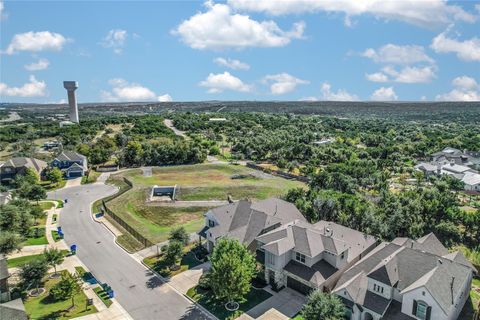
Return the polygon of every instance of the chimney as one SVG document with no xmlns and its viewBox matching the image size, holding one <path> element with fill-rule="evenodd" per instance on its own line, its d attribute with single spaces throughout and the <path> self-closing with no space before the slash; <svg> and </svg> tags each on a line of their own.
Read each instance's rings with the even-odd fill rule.
<svg viewBox="0 0 480 320">
<path fill-rule="evenodd" d="M 78 110 L 76 98 L 75 91 L 78 87 L 78 82 L 74 81 L 64 81 L 63 83 L 64 87 L 67 91 L 68 96 L 68 100 L 70 111 L 70 121 L 74 123 L 79 123 Z"/>
</svg>

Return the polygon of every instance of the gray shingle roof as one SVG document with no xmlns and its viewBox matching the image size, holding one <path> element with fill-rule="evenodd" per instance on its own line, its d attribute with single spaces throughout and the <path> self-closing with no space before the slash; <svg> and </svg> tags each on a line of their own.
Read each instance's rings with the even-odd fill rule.
<svg viewBox="0 0 480 320">
<path fill-rule="evenodd" d="M 361 253 L 375 243 L 375 238 L 364 234 L 358 231 L 327 221 L 321 221 L 313 225 L 302 221 L 294 221 L 279 228 L 258 237 L 257 240 L 265 244 L 263 248 L 268 251 L 277 255 L 280 255 L 292 249 L 310 257 L 315 257 L 325 251 L 335 254 L 339 254 L 349 249 L 347 261 L 351 261 Z"/>
<path fill-rule="evenodd" d="M 62 161 L 84 161 L 86 157 L 85 156 L 73 151 L 63 151 L 61 154 L 56 157 L 57 160 Z"/>
<path fill-rule="evenodd" d="M 451 300 L 461 292 L 472 270 L 468 266 L 424 250 L 425 248 L 444 252 L 436 244 L 437 239 L 432 233 L 415 241 L 408 239 L 397 238 L 395 243 L 383 243 L 345 272 L 339 280 L 334 291 L 346 289 L 359 305 L 363 305 L 365 298 L 362 292 L 366 290 L 367 277 L 371 276 L 384 283 L 393 282 L 398 278 L 395 287 L 403 293 L 419 287 L 425 286 L 433 297 L 448 314 L 452 305 Z M 451 286 L 453 277 L 455 278 L 452 291 Z"/>
<path fill-rule="evenodd" d="M 22 301 L 19 297 L 19 299 L 14 300 L 0 304 L 0 319 L 11 320 L 27 320 L 28 318 Z"/>
<path fill-rule="evenodd" d="M 296 207 L 282 200 L 274 198 L 268 199 L 253 203 L 243 200 L 219 207 L 210 210 L 219 224 L 209 230 L 214 238 L 225 236 L 234 238 L 248 245 L 254 241 L 255 239 L 264 229 L 296 220 L 306 221 L 304 217 Z"/>
<path fill-rule="evenodd" d="M 338 270 L 323 260 L 321 260 L 310 267 L 295 261 L 291 260 L 284 268 L 284 270 L 318 286 L 322 285 L 324 282 Z"/>
<path fill-rule="evenodd" d="M 17 157 L 10 159 L 4 163 L 4 166 L 9 166 L 17 168 L 25 167 L 33 169 L 38 173 L 39 173 L 44 169 L 47 167 L 47 163 L 41 160 L 33 158 L 21 157 Z"/>
<path fill-rule="evenodd" d="M 364 299 L 363 306 L 368 309 L 373 311 L 378 314 L 383 315 L 384 313 L 387 309 L 390 303 L 390 300 L 383 297 L 372 292 L 368 291 L 367 291 Z"/>
</svg>

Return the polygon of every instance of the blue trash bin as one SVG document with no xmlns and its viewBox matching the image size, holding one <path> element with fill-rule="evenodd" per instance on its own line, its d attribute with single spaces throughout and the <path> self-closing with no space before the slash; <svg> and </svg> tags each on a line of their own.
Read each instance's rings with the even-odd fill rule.
<svg viewBox="0 0 480 320">
<path fill-rule="evenodd" d="M 70 250 L 73 255 L 76 254 L 77 249 L 77 245 L 73 244 L 75 245 L 71 245 L 70 248 Z"/>
</svg>

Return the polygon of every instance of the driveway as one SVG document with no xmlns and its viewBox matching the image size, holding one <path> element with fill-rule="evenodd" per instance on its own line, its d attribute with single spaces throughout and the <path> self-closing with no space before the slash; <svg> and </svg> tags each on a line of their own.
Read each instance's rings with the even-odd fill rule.
<svg viewBox="0 0 480 320">
<path fill-rule="evenodd" d="M 253 318 L 257 318 L 259 317 L 269 310 L 273 308 L 287 317 L 292 318 L 300 311 L 307 300 L 305 296 L 287 287 L 278 292 L 273 294 L 273 296 L 258 305 L 246 312 L 250 316 Z"/>
<path fill-rule="evenodd" d="M 81 185 L 82 178 L 80 177 L 76 178 L 70 179 L 67 180 L 64 188 L 67 188 L 79 186 Z"/>
<path fill-rule="evenodd" d="M 60 224 L 65 234 L 65 240 L 68 245 L 77 244 L 77 254 L 80 259 L 100 282 L 106 282 L 113 288 L 116 299 L 127 312 L 135 319 L 143 320 L 208 319 L 205 315 L 198 310 L 193 303 L 169 285 L 164 283 L 122 249 L 115 244 L 113 236 L 102 224 L 93 221 L 91 213 L 91 203 L 97 199 L 116 193 L 115 187 L 99 183 L 76 186 L 58 190 L 54 193 L 47 194 L 52 199 L 69 199 L 60 216 Z"/>
</svg>

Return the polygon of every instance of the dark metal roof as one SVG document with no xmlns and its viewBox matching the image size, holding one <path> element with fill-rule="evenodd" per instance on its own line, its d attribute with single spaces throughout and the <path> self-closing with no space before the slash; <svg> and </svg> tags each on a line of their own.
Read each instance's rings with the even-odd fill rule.
<svg viewBox="0 0 480 320">
<path fill-rule="evenodd" d="M 383 315 L 386 310 L 390 304 L 391 300 L 385 298 L 372 292 L 368 291 L 367 290 L 365 297 L 365 299 L 363 305 L 366 308 L 378 314 Z"/>
<path fill-rule="evenodd" d="M 284 267 L 284 270 L 316 285 L 319 286 L 327 279 L 332 275 L 338 270 L 323 260 L 321 260 L 310 267 L 296 261 L 292 260 Z"/>
<path fill-rule="evenodd" d="M 208 237 L 206 235 L 206 231 L 210 228 L 209 226 L 205 226 L 202 230 L 200 230 L 197 234 L 202 237 L 204 238 Z"/>
</svg>

